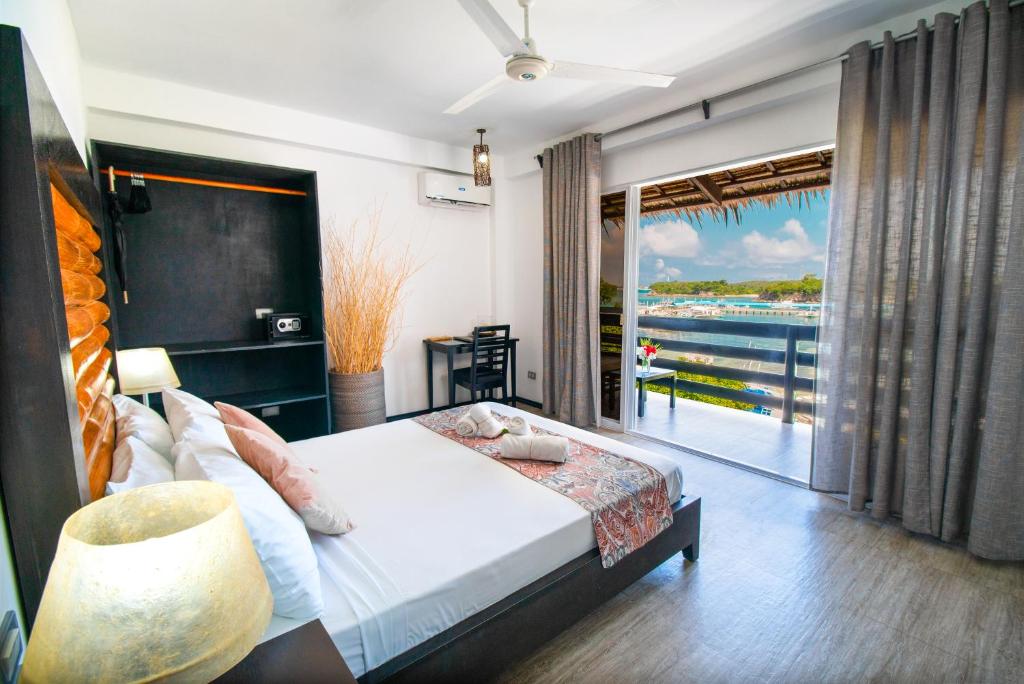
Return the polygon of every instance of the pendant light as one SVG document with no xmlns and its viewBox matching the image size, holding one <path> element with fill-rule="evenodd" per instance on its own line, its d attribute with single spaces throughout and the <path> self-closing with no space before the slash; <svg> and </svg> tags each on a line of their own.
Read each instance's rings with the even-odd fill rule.
<svg viewBox="0 0 1024 684">
<path fill-rule="evenodd" d="M 481 128 L 476 130 L 480 137 L 480 143 L 473 146 L 473 162 L 474 182 L 476 186 L 491 186 L 489 146 L 483 143 L 483 136 L 486 130 Z"/>
</svg>

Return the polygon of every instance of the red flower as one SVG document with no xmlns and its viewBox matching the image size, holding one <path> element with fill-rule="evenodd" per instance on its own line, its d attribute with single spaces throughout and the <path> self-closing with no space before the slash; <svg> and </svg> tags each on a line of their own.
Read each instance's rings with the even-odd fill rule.
<svg viewBox="0 0 1024 684">
<path fill-rule="evenodd" d="M 647 357 L 656 355 L 657 350 L 655 346 L 651 345 L 645 345 L 643 348 Z"/>
</svg>

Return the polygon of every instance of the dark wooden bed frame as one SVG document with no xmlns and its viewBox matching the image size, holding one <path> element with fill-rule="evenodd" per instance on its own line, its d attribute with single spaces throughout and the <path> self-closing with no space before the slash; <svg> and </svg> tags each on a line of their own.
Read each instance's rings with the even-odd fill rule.
<svg viewBox="0 0 1024 684">
<path fill-rule="evenodd" d="M 504 599 L 365 674 L 357 680 L 365 684 L 384 682 L 453 682 L 484 681 L 495 677 L 511 664 L 528 655 L 680 551 L 687 561 L 696 561 L 699 554 L 701 498 L 684 496 L 673 508 L 673 525 L 609 569 L 603 568 L 597 548 L 580 556 Z"/>
</svg>

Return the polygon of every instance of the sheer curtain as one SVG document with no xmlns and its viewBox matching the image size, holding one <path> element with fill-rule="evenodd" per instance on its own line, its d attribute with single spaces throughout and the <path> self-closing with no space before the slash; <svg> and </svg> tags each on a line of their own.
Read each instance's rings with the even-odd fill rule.
<svg viewBox="0 0 1024 684">
<path fill-rule="evenodd" d="M 543 151 L 544 290 L 543 333 L 544 411 L 555 416 L 558 420 L 578 426 L 594 425 L 598 422 L 600 373 L 599 342 L 600 203 L 601 153 L 600 143 L 593 134 L 586 134 Z"/>
<path fill-rule="evenodd" d="M 979 1 L 960 15 L 938 14 L 931 34 L 922 20 L 914 38 L 897 42 L 888 34 L 880 48 L 856 45 L 844 66 L 829 232 L 828 260 L 820 336 L 812 488 L 848 494 L 851 510 L 870 508 L 873 517 L 901 516 L 904 527 L 949 541 L 965 539 L 972 553 L 994 559 L 1024 559 L 1024 156 L 1024 7 L 993 0 L 989 10 Z"/>
</svg>

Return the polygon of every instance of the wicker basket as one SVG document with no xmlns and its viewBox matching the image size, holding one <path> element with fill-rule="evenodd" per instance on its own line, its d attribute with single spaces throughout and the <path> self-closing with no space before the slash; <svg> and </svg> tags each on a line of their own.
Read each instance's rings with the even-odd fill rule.
<svg viewBox="0 0 1024 684">
<path fill-rule="evenodd" d="M 330 372 L 329 376 L 332 419 L 332 431 L 336 433 L 348 430 L 385 423 L 386 417 L 383 368 L 374 372 L 349 374 Z"/>
</svg>

